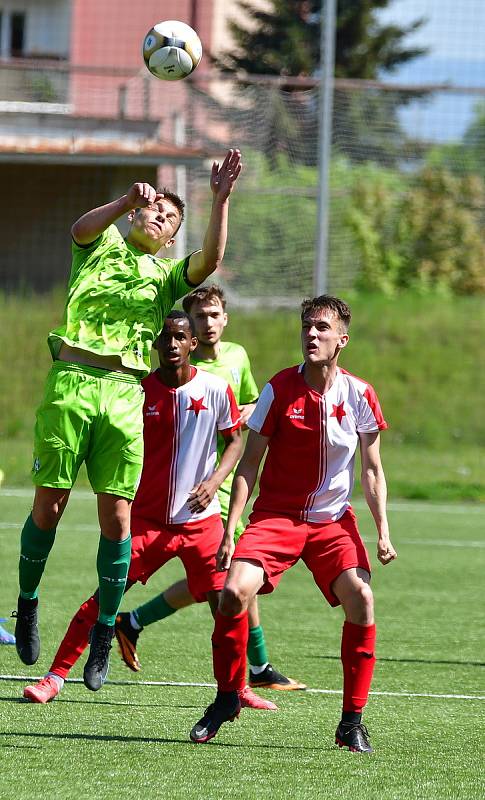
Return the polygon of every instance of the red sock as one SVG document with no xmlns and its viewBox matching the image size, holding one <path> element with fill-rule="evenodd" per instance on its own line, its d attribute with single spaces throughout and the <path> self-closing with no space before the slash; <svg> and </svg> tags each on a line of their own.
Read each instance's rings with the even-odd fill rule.
<svg viewBox="0 0 485 800">
<path fill-rule="evenodd" d="M 49 671 L 54 673 L 60 677 L 65 679 L 76 662 L 83 653 L 88 644 L 90 631 L 97 619 L 99 607 L 97 599 L 92 595 L 80 608 L 71 621 L 66 633 L 59 647 Z"/>
<path fill-rule="evenodd" d="M 214 674 L 220 691 L 236 691 L 244 688 L 246 681 L 246 651 L 249 631 L 247 611 L 233 617 L 224 616 L 217 610 L 215 618 L 215 626 L 212 638 L 212 643 Z"/>
<path fill-rule="evenodd" d="M 343 712 L 361 712 L 366 704 L 372 679 L 374 667 L 376 661 L 375 654 L 376 628 L 375 624 L 364 626 L 345 621 L 343 627 L 341 649 L 341 656 L 344 677 L 343 698 Z"/>
</svg>

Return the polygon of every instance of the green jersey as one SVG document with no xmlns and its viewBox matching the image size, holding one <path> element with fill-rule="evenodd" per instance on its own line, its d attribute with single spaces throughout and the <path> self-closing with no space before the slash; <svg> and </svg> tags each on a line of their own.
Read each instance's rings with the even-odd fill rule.
<svg viewBox="0 0 485 800">
<path fill-rule="evenodd" d="M 123 366 L 139 372 L 141 377 L 150 372 L 150 350 L 163 325 L 163 320 L 178 299 L 195 287 L 187 279 L 188 257 L 181 261 L 166 258 L 162 259 L 143 253 L 125 241 L 115 224 L 111 225 L 92 244 L 81 246 L 72 241 L 72 267 L 68 287 L 68 294 L 62 325 L 49 333 L 48 342 L 54 361 L 58 356 L 62 343 L 104 356 L 120 356 Z"/>
<path fill-rule="evenodd" d="M 241 345 L 221 340 L 218 358 L 210 361 L 197 359 L 192 353 L 190 362 L 195 366 L 224 378 L 230 385 L 234 392 L 238 405 L 252 403 L 257 400 L 259 392 L 251 371 L 249 359 L 246 350 Z M 221 503 L 224 513 L 225 507 L 222 495 L 230 495 L 234 471 L 225 479 L 219 490 Z M 218 461 L 224 448 L 224 437 L 218 436 Z"/>
</svg>

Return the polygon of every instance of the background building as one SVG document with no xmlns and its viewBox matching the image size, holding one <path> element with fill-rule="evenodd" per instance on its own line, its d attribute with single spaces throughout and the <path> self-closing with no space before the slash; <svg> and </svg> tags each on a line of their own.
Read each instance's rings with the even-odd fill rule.
<svg viewBox="0 0 485 800">
<path fill-rule="evenodd" d="M 209 154 L 204 149 L 186 146 L 176 132 L 177 121 L 187 104 L 187 85 L 158 82 L 147 73 L 141 58 L 141 46 L 145 32 L 160 18 L 160 3 L 152 0 L 135 5 L 127 0 L 14 0 L 0 3 L 0 181 L 13 189 L 0 199 L 0 214 L 5 225 L 2 240 L 2 283 L 5 288 L 24 285 L 42 289 L 64 280 L 70 261 L 70 224 L 84 211 L 123 193 L 132 182 L 141 178 L 156 184 L 158 179 L 175 180 L 174 166 L 204 162 Z M 195 23 L 208 53 L 212 39 L 212 0 L 168 0 L 163 7 L 164 16 Z M 24 218 L 28 204 L 28 235 L 19 236 L 18 221 Z"/>
</svg>

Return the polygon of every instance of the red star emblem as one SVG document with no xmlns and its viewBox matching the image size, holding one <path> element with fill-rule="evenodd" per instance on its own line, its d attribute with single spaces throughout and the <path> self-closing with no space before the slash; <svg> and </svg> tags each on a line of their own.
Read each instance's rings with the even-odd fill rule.
<svg viewBox="0 0 485 800">
<path fill-rule="evenodd" d="M 338 405 L 332 404 L 333 410 L 331 414 L 329 415 L 332 417 L 336 417 L 340 426 L 342 423 L 342 418 L 347 415 L 344 409 L 344 402 L 343 402 Z"/>
<path fill-rule="evenodd" d="M 203 402 L 204 398 L 203 396 L 199 399 L 195 399 L 190 396 L 191 401 L 191 405 L 187 409 L 187 411 L 194 411 L 196 418 L 201 410 L 208 410 L 206 406 L 204 406 Z"/>
</svg>

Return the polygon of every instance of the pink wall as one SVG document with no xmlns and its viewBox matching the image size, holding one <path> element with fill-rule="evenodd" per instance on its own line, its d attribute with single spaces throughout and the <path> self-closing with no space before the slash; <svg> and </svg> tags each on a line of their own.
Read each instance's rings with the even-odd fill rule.
<svg viewBox="0 0 485 800">
<path fill-rule="evenodd" d="M 191 8 L 196 7 L 196 27 L 205 51 L 208 52 L 211 46 L 213 0 L 166 0 L 162 3 L 158 0 L 144 0 L 135 3 L 131 0 L 74 0 L 73 6 L 71 40 L 71 60 L 73 64 L 114 66 L 135 68 L 141 64 L 141 47 L 144 36 L 152 25 L 164 19 L 177 19 L 191 25 Z M 205 69 L 209 64 L 204 58 L 200 66 Z"/>
<path fill-rule="evenodd" d="M 73 65 L 114 67 L 140 70 L 134 77 L 72 73 L 70 85 L 70 101 L 74 107 L 74 114 L 86 116 L 118 116 L 120 87 L 126 86 L 127 98 L 127 117 L 140 117 L 144 115 L 144 79 L 148 76 L 150 93 L 149 114 L 151 118 L 168 118 L 175 111 L 183 109 L 186 101 L 186 92 L 182 81 L 173 83 L 160 81 L 150 76 L 144 65 L 141 53 L 143 39 L 150 27 L 163 19 L 178 19 L 189 24 L 194 23 L 202 42 L 204 54 L 199 70 L 207 69 L 209 62 L 207 57 L 211 44 L 213 0 L 166 0 L 163 4 L 158 0 L 144 0 L 135 4 L 130 0 L 74 0 L 73 7 L 71 37 L 71 61 Z M 194 8 L 197 22 L 190 18 Z M 163 134 L 168 133 L 165 122 Z"/>
</svg>

